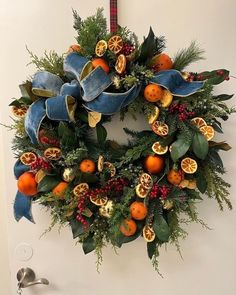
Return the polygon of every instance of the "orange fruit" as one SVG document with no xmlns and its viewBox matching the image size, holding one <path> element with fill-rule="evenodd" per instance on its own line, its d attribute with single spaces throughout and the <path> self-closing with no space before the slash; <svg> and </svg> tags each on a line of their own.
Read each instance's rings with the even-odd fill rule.
<svg viewBox="0 0 236 295">
<path fill-rule="evenodd" d="M 182 173 L 180 171 L 173 169 L 169 170 L 169 171 L 167 175 L 167 178 L 168 182 L 174 185 L 179 185 L 181 183 L 182 179 Z"/>
<path fill-rule="evenodd" d="M 20 118 L 24 118 L 27 112 L 28 108 L 26 106 L 22 106 L 18 107 L 17 106 L 13 106 L 12 108 L 12 112 L 15 117 Z"/>
<path fill-rule="evenodd" d="M 52 192 L 53 194 L 61 199 L 64 199 L 64 195 L 65 191 L 68 187 L 68 183 L 63 181 L 61 181 L 57 186 L 53 188 Z"/>
<path fill-rule="evenodd" d="M 116 54 L 120 52 L 122 50 L 123 46 L 123 42 L 122 38 L 118 35 L 115 35 L 111 37 L 108 41 L 108 46 L 109 50 L 110 50 Z"/>
<path fill-rule="evenodd" d="M 157 72 L 164 70 L 167 70 L 172 69 L 173 65 L 173 63 L 171 59 L 167 54 L 163 53 L 162 53 L 153 57 L 151 63 L 154 67 Z"/>
<path fill-rule="evenodd" d="M 159 121 L 155 121 L 152 125 L 151 127 L 152 127 L 153 132 L 162 137 L 168 135 L 169 129 L 168 125 L 163 122 Z"/>
<path fill-rule="evenodd" d="M 75 44 L 71 45 L 68 49 L 67 53 L 78 52 L 81 50 L 81 46 L 78 44 Z"/>
<path fill-rule="evenodd" d="M 44 157 L 50 160 L 59 160 L 61 157 L 62 156 L 61 149 L 56 147 L 50 147 L 52 148 L 47 148 L 44 152 Z"/>
<path fill-rule="evenodd" d="M 136 201 L 134 202 L 130 205 L 130 209 L 131 217 L 136 220 L 142 220 L 146 218 L 148 211 L 148 210 L 146 206 L 143 202 L 140 202 Z"/>
<path fill-rule="evenodd" d="M 156 121 L 159 116 L 160 112 L 159 108 L 156 106 L 155 105 L 154 110 L 149 116 L 148 114 L 148 123 L 151 124 L 155 122 L 153 121 Z"/>
<path fill-rule="evenodd" d="M 106 51 L 108 46 L 106 41 L 104 40 L 100 40 L 96 45 L 95 51 L 96 55 L 100 57 L 104 55 Z"/>
<path fill-rule="evenodd" d="M 154 231 L 152 227 L 148 225 L 145 225 L 143 228 L 143 236 L 146 242 L 150 242 L 154 241 L 155 237 L 156 236 Z"/>
<path fill-rule="evenodd" d="M 120 54 L 117 59 L 115 66 L 115 71 L 116 69 L 117 73 L 121 74 L 125 71 L 126 67 L 126 58 L 124 54 Z"/>
<path fill-rule="evenodd" d="M 114 177 L 116 173 L 116 169 L 114 165 L 112 163 L 108 162 L 104 162 L 103 164 L 103 168 L 108 169 L 109 173 L 110 171 L 110 176 L 113 177 Z"/>
<path fill-rule="evenodd" d="M 200 130 L 207 140 L 210 141 L 212 138 L 213 140 L 213 138 L 215 134 L 214 128 L 212 126 L 206 125 L 208 126 L 204 126 L 200 127 Z"/>
<path fill-rule="evenodd" d="M 160 100 L 161 106 L 164 108 L 168 108 L 172 102 L 173 100 L 173 96 L 170 91 L 165 89 L 164 91 L 163 89 L 163 94 Z"/>
<path fill-rule="evenodd" d="M 200 117 L 196 117 L 192 119 L 191 120 L 191 124 L 192 122 L 195 126 L 196 124 L 196 127 L 201 128 L 202 126 L 206 126 L 207 125 L 204 119 Z"/>
<path fill-rule="evenodd" d="M 156 102 L 161 99 L 163 95 L 163 91 L 161 87 L 159 85 L 153 84 L 149 84 L 145 87 L 144 92 L 144 97 L 147 101 L 152 102 Z"/>
<path fill-rule="evenodd" d="M 25 165 L 29 166 L 34 163 L 37 159 L 37 155 L 35 153 L 31 152 L 26 152 L 22 154 L 20 158 L 20 161 Z"/>
<path fill-rule="evenodd" d="M 106 196 L 105 196 L 94 195 L 90 196 L 90 201 L 97 206 L 102 206 L 106 205 L 106 204 L 108 201 L 108 197 Z"/>
<path fill-rule="evenodd" d="M 94 68 L 99 67 L 99 66 L 107 73 L 109 73 L 110 69 L 107 62 L 102 58 L 96 58 L 92 60 L 92 64 Z"/>
<path fill-rule="evenodd" d="M 18 189 L 21 193 L 27 196 L 34 196 L 36 193 L 37 195 L 37 183 L 35 180 L 35 176 L 33 173 L 29 172 L 24 172 L 19 178 L 17 183 Z"/>
<path fill-rule="evenodd" d="M 145 187 L 143 188 L 148 190 L 151 189 L 153 185 L 153 181 L 151 176 L 150 175 L 146 173 L 142 173 L 139 179 L 139 181 L 142 187 Z"/>
<path fill-rule="evenodd" d="M 85 159 L 80 163 L 79 168 L 80 170 L 85 173 L 94 173 L 96 169 L 96 167 L 95 162 L 90 159 Z"/>
<path fill-rule="evenodd" d="M 161 155 L 165 154 L 168 150 L 168 146 L 163 147 L 160 143 L 161 142 L 156 141 L 158 142 L 155 142 L 152 146 L 152 148 L 153 152 L 159 155 Z"/>
<path fill-rule="evenodd" d="M 86 183 L 81 183 L 77 185 L 73 190 L 74 195 L 78 197 L 80 197 L 84 194 L 89 190 L 89 185 Z"/>
<path fill-rule="evenodd" d="M 197 163 L 194 159 L 188 157 L 184 158 L 181 162 L 181 167 L 184 172 L 190 174 L 192 174 L 196 172 L 198 167 Z"/>
<path fill-rule="evenodd" d="M 138 184 L 135 189 L 136 195 L 141 198 L 145 198 L 148 194 L 149 193 L 149 189 L 144 188 L 141 184 Z"/>
<path fill-rule="evenodd" d="M 124 219 L 120 226 L 120 230 L 123 235 L 129 237 L 127 236 L 131 236 L 134 235 L 137 229 L 137 226 L 134 220 L 130 219 Z"/>
<path fill-rule="evenodd" d="M 161 172 L 163 170 L 164 166 L 165 163 L 163 158 L 157 155 L 149 155 L 145 158 L 144 162 L 144 166 L 146 170 L 147 171 L 152 174 L 157 174 Z"/>
</svg>

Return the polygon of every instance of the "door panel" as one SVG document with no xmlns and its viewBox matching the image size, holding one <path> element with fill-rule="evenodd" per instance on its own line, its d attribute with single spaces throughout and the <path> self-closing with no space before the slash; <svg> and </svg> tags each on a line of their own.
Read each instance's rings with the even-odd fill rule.
<svg viewBox="0 0 236 295">
<path fill-rule="evenodd" d="M 104 249 L 104 259 L 100 275 L 96 271 L 95 258 L 94 254 L 84 255 L 80 245 L 76 245 L 68 228 L 62 228 L 59 234 L 57 227 L 41 238 L 42 233 L 50 226 L 50 214 L 36 204 L 33 205 L 33 213 L 36 225 L 22 219 L 18 224 L 13 218 L 12 205 L 16 189 L 16 184 L 12 170 L 15 161 L 11 151 L 11 141 L 13 134 L 4 130 L 1 153 L 4 162 L 0 173 L 6 175 L 4 196 L 7 202 L 8 235 L 12 290 L 11 295 L 15 295 L 16 283 L 16 272 L 22 267 L 31 267 L 39 278 L 44 277 L 50 281 L 50 286 L 35 286 L 24 290 L 23 295 L 34 294 L 43 295 L 106 295 L 111 294 L 116 295 L 133 293 L 137 295 L 154 293 L 163 294 L 221 295 L 225 291 L 231 295 L 235 294 L 236 288 L 235 272 L 236 254 L 234 250 L 236 246 L 236 219 L 235 212 L 219 212 L 213 200 L 199 204 L 200 215 L 215 231 L 207 231 L 196 225 L 189 226 L 189 238 L 181 243 L 184 261 L 178 255 L 174 248 L 168 246 L 168 252 L 163 248 L 161 252 L 160 269 L 166 279 L 161 279 L 154 271 L 146 255 L 146 246 L 142 239 L 124 246 L 116 256 L 111 248 Z M 142 36 L 147 34 L 150 24 L 157 33 L 166 35 L 169 55 L 173 55 L 178 49 L 188 46 L 192 39 L 197 39 L 205 50 L 207 59 L 192 67 L 199 70 L 223 67 L 228 68 L 236 75 L 235 57 L 236 35 L 234 31 L 235 25 L 235 0 L 213 0 L 203 1 L 191 1 L 119 0 L 119 22 L 137 33 L 141 40 Z M 59 52 L 64 52 L 70 44 L 74 43 L 75 33 L 72 28 L 72 18 L 71 7 L 80 11 L 81 16 L 85 17 L 95 12 L 95 8 L 103 6 L 108 16 L 109 1 L 104 0 L 90 1 L 81 0 L 55 1 L 1 0 L 0 14 L 1 34 L 1 121 L 10 124 L 8 104 L 11 97 L 18 97 L 19 93 L 17 85 L 34 72 L 34 68 L 25 66 L 30 60 L 25 48 L 25 44 L 39 56 L 46 50 L 54 49 Z M 234 157 L 235 152 L 233 150 L 223 155 L 228 172 L 226 179 L 233 184 L 236 173 L 236 167 Z M 235 116 L 225 124 L 225 136 L 220 138 L 228 139 L 231 146 L 236 149 L 235 124 Z M 33 257 L 28 261 L 21 261 L 15 250 L 20 243 L 27 243 L 33 250 Z M 222 93 L 234 93 L 236 88 L 236 80 L 233 79 L 217 88 Z M 125 136 L 114 121 L 109 127 L 111 139 L 115 131 L 119 140 L 124 142 Z M 130 121 L 124 123 L 141 129 L 143 124 Z M 235 204 L 235 187 L 231 187 L 232 200 Z"/>
</svg>

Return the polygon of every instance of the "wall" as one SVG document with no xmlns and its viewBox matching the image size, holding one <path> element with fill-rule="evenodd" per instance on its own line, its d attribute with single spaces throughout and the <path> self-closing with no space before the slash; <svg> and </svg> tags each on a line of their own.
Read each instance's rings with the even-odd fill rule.
<svg viewBox="0 0 236 295">
<path fill-rule="evenodd" d="M 59 236 L 56 229 L 42 239 L 38 238 L 50 221 L 50 217 L 35 204 L 33 210 L 37 225 L 23 221 L 18 224 L 12 218 L 12 203 L 15 191 L 15 182 L 12 173 L 13 159 L 10 149 L 11 134 L 3 129 L 3 140 L 0 152 L 4 169 L 0 170 L 2 182 L 3 175 L 7 175 L 4 188 L 6 192 L 4 196 L 7 203 L 7 212 L 12 290 L 7 292 L 3 288 L 7 286 L 8 272 L 2 271 L 0 279 L 0 294 L 15 294 L 14 289 L 16 284 L 15 275 L 19 267 L 28 265 L 37 270 L 40 275 L 48 277 L 52 283 L 48 294 L 46 289 L 34 289 L 33 294 L 68 295 L 75 294 L 123 294 L 132 292 L 138 295 L 154 292 L 160 294 L 221 295 L 224 291 L 229 295 L 235 294 L 236 288 L 235 272 L 236 266 L 236 221 L 235 212 L 219 212 L 213 200 L 207 200 L 199 206 L 200 216 L 215 230 L 207 231 L 196 225 L 189 226 L 189 238 L 181 243 L 184 261 L 180 259 L 174 248 L 170 247 L 161 250 L 160 266 L 165 278 L 161 279 L 154 273 L 146 256 L 144 242 L 140 240 L 121 249 L 119 256 L 114 256 L 111 249 L 104 250 L 104 262 L 100 276 L 94 269 L 94 255 L 84 256 L 79 246 L 75 247 L 68 231 L 64 229 Z M 120 24 L 136 32 L 140 38 L 147 34 L 150 24 L 158 34 L 164 34 L 168 41 L 166 50 L 171 56 L 180 48 L 187 47 L 192 40 L 197 39 L 206 51 L 206 60 L 191 68 L 200 70 L 223 67 L 228 68 L 236 76 L 235 56 L 236 40 L 235 28 L 236 22 L 235 16 L 236 4 L 235 0 L 198 0 L 161 1 L 151 0 L 119 0 L 119 16 Z M 0 48 L 1 64 L 0 70 L 1 92 L 1 121 L 10 122 L 8 105 L 10 97 L 19 97 L 17 85 L 34 72 L 32 67 L 26 67 L 29 58 L 25 48 L 25 43 L 36 54 L 41 55 L 45 49 L 54 49 L 58 52 L 64 52 L 74 40 L 75 33 L 72 28 L 71 7 L 78 9 L 83 18 L 95 12 L 96 7 L 104 7 L 107 16 L 109 0 L 86 1 L 82 0 L 38 0 L 34 1 L 30 0 L 0 0 L 0 22 L 1 44 Z M 225 134 L 219 139 L 228 139 L 234 149 L 223 156 L 227 170 L 226 180 L 233 183 L 236 172 L 234 153 L 236 147 L 235 128 L 235 116 L 224 125 Z M 31 262 L 23 263 L 17 260 L 14 253 L 15 248 L 21 241 L 30 243 L 35 251 Z M 236 80 L 232 78 L 229 82 L 216 87 L 216 91 L 230 93 L 236 92 Z M 6 253 L 6 244 L 3 240 L 0 244 L 0 253 Z M 235 205 L 235 185 L 231 190 L 232 200 Z M 115 126 L 120 138 L 124 136 Z M 28 289 L 23 294 L 32 294 Z"/>
</svg>

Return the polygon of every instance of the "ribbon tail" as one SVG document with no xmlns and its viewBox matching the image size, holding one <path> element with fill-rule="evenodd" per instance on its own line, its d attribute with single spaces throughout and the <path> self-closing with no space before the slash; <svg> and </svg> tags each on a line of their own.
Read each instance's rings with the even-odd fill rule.
<svg viewBox="0 0 236 295">
<path fill-rule="evenodd" d="M 14 216 L 17 222 L 23 217 L 24 217 L 30 221 L 30 222 L 35 223 L 32 215 L 31 208 L 32 201 L 31 197 L 28 197 L 18 191 L 14 202 Z"/>
<path fill-rule="evenodd" d="M 17 180 L 24 172 L 31 170 L 30 169 L 30 167 L 23 164 L 23 162 L 22 164 L 20 160 L 17 160 L 14 166 L 14 175 Z"/>
</svg>

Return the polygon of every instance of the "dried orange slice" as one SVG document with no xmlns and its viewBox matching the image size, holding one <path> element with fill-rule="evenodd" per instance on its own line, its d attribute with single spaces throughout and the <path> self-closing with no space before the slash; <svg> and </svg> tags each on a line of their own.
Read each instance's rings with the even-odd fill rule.
<svg viewBox="0 0 236 295">
<path fill-rule="evenodd" d="M 35 153 L 31 152 L 26 152 L 22 154 L 20 158 L 20 161 L 25 165 L 29 166 L 33 164 L 37 159 L 37 155 Z"/>
<path fill-rule="evenodd" d="M 139 179 L 140 184 L 146 189 L 148 190 L 152 188 L 153 184 L 153 181 L 151 176 L 147 173 L 142 173 Z"/>
<path fill-rule="evenodd" d="M 165 108 L 169 107 L 173 100 L 173 96 L 170 91 L 165 89 L 164 91 L 163 89 L 163 94 L 160 100 L 158 101 L 160 102 L 162 107 Z"/>
<path fill-rule="evenodd" d="M 212 138 L 213 140 L 213 138 L 215 134 L 215 132 L 212 126 L 206 125 L 208 126 L 204 126 L 200 127 L 200 130 L 207 140 L 210 141 Z"/>
<path fill-rule="evenodd" d="M 123 42 L 122 38 L 118 35 L 115 35 L 111 37 L 108 41 L 108 46 L 109 50 L 110 50 L 116 54 L 120 52 L 122 50 L 123 46 Z"/>
<path fill-rule="evenodd" d="M 153 132 L 160 136 L 162 136 L 162 137 L 167 135 L 169 130 L 168 125 L 163 122 L 159 121 L 155 121 L 152 125 L 152 128 Z"/>
<path fill-rule="evenodd" d="M 126 58 L 124 54 L 120 54 L 117 59 L 115 66 L 115 68 L 117 72 L 117 73 L 121 74 L 125 71 L 126 67 Z"/>
<path fill-rule="evenodd" d="M 84 194 L 89 190 L 89 185 L 86 183 L 81 183 L 77 185 L 76 185 L 74 189 L 73 188 L 73 193 L 76 197 L 80 197 Z"/>
<path fill-rule="evenodd" d="M 28 108 L 26 106 L 22 106 L 18 107 L 17 106 L 13 106 L 12 108 L 12 112 L 15 117 L 20 118 L 24 118 L 27 112 Z"/>
<path fill-rule="evenodd" d="M 105 162 L 104 161 L 103 166 L 106 170 L 107 168 L 110 173 L 111 177 L 114 177 L 116 173 L 116 169 L 114 165 L 112 163 L 108 162 Z"/>
<path fill-rule="evenodd" d="M 192 119 L 191 118 L 191 122 L 195 125 L 197 126 L 195 127 L 201 128 L 202 126 L 206 126 L 207 125 L 204 119 L 200 117 L 196 117 Z"/>
<path fill-rule="evenodd" d="M 184 172 L 188 174 L 192 174 L 196 172 L 198 167 L 198 166 L 197 162 L 194 159 L 187 157 L 185 158 L 181 161 L 181 167 Z"/>
<path fill-rule="evenodd" d="M 46 175 L 46 174 L 43 169 L 40 169 L 35 175 L 35 180 L 38 184 Z"/>
<path fill-rule="evenodd" d="M 106 204 L 108 201 L 108 197 L 104 196 L 94 195 L 96 196 L 90 196 L 90 201 L 94 204 L 98 206 L 102 206 L 106 205 Z"/>
<path fill-rule="evenodd" d="M 51 148 L 47 148 L 44 152 L 45 159 L 46 158 L 50 160 L 58 160 L 60 159 L 62 155 L 61 150 L 60 148 L 52 147 Z"/>
<path fill-rule="evenodd" d="M 149 189 L 144 188 L 141 184 L 138 184 L 135 189 L 136 193 L 137 196 L 141 198 L 145 198 L 148 194 L 149 193 Z"/>
<path fill-rule="evenodd" d="M 159 108 L 156 106 L 155 105 L 154 111 L 149 115 L 148 116 L 148 123 L 151 124 L 158 119 L 160 112 Z"/>
<path fill-rule="evenodd" d="M 163 209 L 168 210 L 172 209 L 174 204 L 172 200 L 165 200 L 163 203 Z"/>
<path fill-rule="evenodd" d="M 99 172 L 102 172 L 104 164 L 104 158 L 101 154 L 98 159 L 97 168 Z"/>
<path fill-rule="evenodd" d="M 155 142 L 152 146 L 152 148 L 153 152 L 159 155 L 161 155 L 165 154 L 168 150 L 168 146 L 163 147 L 160 143 L 161 142 L 156 141 L 158 142 Z"/>
<path fill-rule="evenodd" d="M 107 49 L 108 45 L 106 41 L 105 40 L 101 40 L 96 44 L 95 51 L 96 55 L 100 57 L 104 55 Z"/>
<path fill-rule="evenodd" d="M 154 241 L 156 235 L 155 234 L 154 230 L 151 226 L 147 225 L 146 224 L 143 228 L 143 236 L 146 242 L 150 242 Z"/>
</svg>

